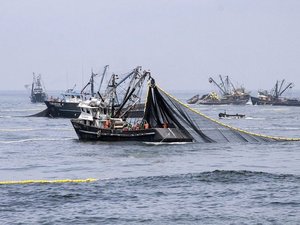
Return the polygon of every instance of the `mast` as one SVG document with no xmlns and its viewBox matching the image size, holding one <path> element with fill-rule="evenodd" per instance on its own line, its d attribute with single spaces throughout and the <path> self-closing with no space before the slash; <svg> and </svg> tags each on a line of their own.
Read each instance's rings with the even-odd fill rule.
<svg viewBox="0 0 300 225">
<path fill-rule="evenodd" d="M 116 81 L 115 83 L 116 76 L 114 73 L 112 76 L 112 90 L 113 88 L 112 95 L 112 100 L 111 105 L 112 103 L 111 108 L 111 114 L 113 117 L 115 109 L 114 105 L 116 92 Z"/>
<path fill-rule="evenodd" d="M 91 89 L 91 96 L 94 97 L 94 76 L 98 75 L 96 74 L 94 74 L 92 69 L 92 74 L 90 79 Z"/>
<path fill-rule="evenodd" d="M 139 73 L 139 68 L 137 67 L 134 71 L 133 75 L 130 82 L 129 83 L 127 90 L 124 96 L 123 102 L 124 102 L 128 95 L 130 90 L 131 89 L 134 82 L 136 80 Z"/>
<path fill-rule="evenodd" d="M 221 75 L 219 75 L 220 81 L 221 79 L 221 84 L 223 85 L 221 85 L 223 88 L 225 93 L 227 93 L 226 86 L 225 85 L 225 81 L 224 83 L 223 79 Z"/>
<path fill-rule="evenodd" d="M 132 75 L 140 68 L 142 68 L 140 66 L 138 67 L 131 72 L 120 81 L 119 84 L 117 84 L 116 88 L 118 86 L 126 80 Z"/>
<path fill-rule="evenodd" d="M 94 76 L 97 76 L 98 74 L 93 73 L 93 69 L 92 72 L 90 73 L 92 73 L 89 81 L 82 89 L 81 92 L 81 94 L 84 94 L 84 90 L 86 89 L 88 85 L 91 85 L 91 96 L 94 97 Z"/>
<path fill-rule="evenodd" d="M 116 88 L 128 79 L 130 78 L 130 76 L 134 75 L 136 72 L 137 71 L 142 67 L 139 66 L 136 68 L 123 78 L 122 80 L 115 84 L 115 88 Z M 105 94 L 107 96 L 109 96 L 113 90 L 111 89 L 112 85 L 111 86 L 113 77 L 112 75 L 108 83 L 108 85 L 106 89 Z M 116 77 L 118 76 L 116 75 L 115 75 Z"/>
<path fill-rule="evenodd" d="M 278 95 L 278 81 L 276 81 L 274 93 L 275 94 L 275 98 L 276 98 L 280 97 Z"/>
<path fill-rule="evenodd" d="M 135 81 L 135 83 L 131 82 L 131 83 L 127 92 L 121 105 L 114 116 L 114 117 L 118 117 L 120 114 L 125 105 L 131 98 L 131 97 L 135 95 L 135 91 L 139 92 L 139 89 L 136 88 L 141 88 L 142 85 L 147 76 L 150 77 L 151 77 L 150 72 L 144 71 L 142 75 L 138 77 L 138 73 L 136 73 L 134 77 L 131 79 Z"/>
<path fill-rule="evenodd" d="M 110 65 L 106 65 L 104 68 L 104 71 L 103 71 L 100 83 L 98 91 L 99 93 L 104 79 L 104 77 L 105 75 L 109 66 Z"/>
<path fill-rule="evenodd" d="M 285 80 L 284 78 L 281 82 L 279 89 L 278 93 L 279 92 L 280 93 L 282 88 L 285 81 Z"/>
<path fill-rule="evenodd" d="M 210 84 L 211 83 L 214 83 L 220 90 L 222 93 L 222 94 L 226 95 L 226 91 L 217 83 L 216 82 L 211 76 L 209 79 Z M 223 82 L 222 78 L 221 81 Z"/>
<path fill-rule="evenodd" d="M 33 92 L 34 89 L 35 81 L 35 74 L 33 71 L 33 79 L 31 93 L 31 97 L 33 97 L 34 90 Z"/>
<path fill-rule="evenodd" d="M 238 92 L 237 91 L 235 87 L 231 81 L 230 82 L 230 83 L 233 89 L 234 93 Z"/>
<path fill-rule="evenodd" d="M 289 83 L 279 94 L 279 96 L 283 94 L 288 88 L 292 88 L 293 87 L 293 83 Z"/>
</svg>

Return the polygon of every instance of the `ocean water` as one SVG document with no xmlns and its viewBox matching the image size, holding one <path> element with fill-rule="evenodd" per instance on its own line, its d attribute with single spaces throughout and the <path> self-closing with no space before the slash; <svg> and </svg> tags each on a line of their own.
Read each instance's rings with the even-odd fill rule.
<svg viewBox="0 0 300 225">
<path fill-rule="evenodd" d="M 300 142 L 266 143 L 255 144 L 237 143 L 226 143 L 202 144 L 198 143 L 180 144 L 111 143 L 79 142 L 69 119 L 59 119 L 27 117 L 44 109 L 44 104 L 31 104 L 26 92 L 8 92 L 0 91 L 0 181 L 41 179 L 45 180 L 97 178 L 96 182 L 51 184 L 22 184 L 0 185 L 0 224 L 300 224 Z M 222 122 L 258 133 L 277 136 L 300 137 L 300 107 L 246 106 L 192 106 L 217 120 L 220 112 L 247 114 L 245 119 L 223 119 Z M 194 94 L 186 92 L 171 93 L 184 101 Z"/>
</svg>

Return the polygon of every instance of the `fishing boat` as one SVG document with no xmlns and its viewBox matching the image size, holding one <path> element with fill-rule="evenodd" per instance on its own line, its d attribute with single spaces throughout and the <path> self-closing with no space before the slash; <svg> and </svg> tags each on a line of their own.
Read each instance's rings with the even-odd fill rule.
<svg viewBox="0 0 300 225">
<path fill-rule="evenodd" d="M 277 106 L 300 106 L 300 100 L 298 99 L 293 99 L 286 98 L 282 99 L 279 101 L 274 102 L 272 105 Z"/>
<path fill-rule="evenodd" d="M 42 83 L 41 75 L 40 74 L 36 76 L 34 72 L 33 75 L 33 81 L 31 87 L 31 93 L 30 98 L 32 103 L 43 102 L 46 100 L 47 96 L 45 89 Z"/>
<path fill-rule="evenodd" d="M 150 72 L 144 71 L 142 74 L 138 69 L 134 74 L 132 74 L 130 83 L 123 98 L 122 96 L 123 101 L 116 105 L 117 96 L 116 92 L 118 84 L 114 75 L 109 86 L 113 89 L 100 99 L 93 99 L 89 101 L 81 102 L 79 105 L 82 111 L 78 119 L 72 119 L 71 122 L 80 140 L 114 141 L 132 141 L 155 142 L 192 142 L 193 138 L 189 134 L 179 123 L 171 119 L 171 113 L 159 100 L 157 90 L 154 79 L 151 77 Z M 134 123 L 130 121 L 128 114 L 134 108 L 137 103 L 141 101 L 140 94 L 141 87 L 146 79 L 148 79 L 150 83 L 147 95 L 147 100 L 143 114 L 143 116 L 140 120 L 136 120 Z"/>
<path fill-rule="evenodd" d="M 213 92 L 204 97 L 198 102 L 199 104 L 210 105 L 225 105 L 229 104 L 238 105 L 244 105 L 248 102 L 250 98 L 250 94 L 246 91 L 244 87 L 240 86 L 241 87 L 235 87 L 228 76 L 227 77 L 226 75 L 224 79 L 221 75 L 219 75 L 220 83 L 216 82 L 211 76 L 209 79 L 209 83 L 213 83 L 219 90 L 220 94 L 220 96 L 215 92 Z"/>
<path fill-rule="evenodd" d="M 85 85 L 79 93 L 74 90 L 76 85 L 71 89 L 68 89 L 66 92 L 62 93 L 60 98 L 55 98 L 51 97 L 48 99 L 44 101 L 47 107 L 44 114 L 49 117 L 54 117 L 54 118 L 58 117 L 67 118 L 77 118 L 80 114 L 81 112 L 79 107 L 78 106 L 79 103 L 84 100 L 95 96 L 94 83 L 94 81 L 95 77 L 99 75 L 97 74 L 92 71 L 90 78 L 86 85 Z M 108 65 L 106 65 L 102 74 L 100 83 L 98 91 L 99 90 L 100 90 L 105 76 L 108 68 Z M 88 87 L 90 87 L 89 91 Z"/>
<path fill-rule="evenodd" d="M 46 111 L 48 117 L 52 117 L 54 118 L 58 117 L 69 118 L 75 118 L 79 116 L 80 114 L 80 108 L 78 108 L 78 104 L 82 101 L 82 94 L 75 91 L 74 92 L 74 88 L 70 89 L 68 89 L 63 93 L 62 93 L 60 98 L 55 98 L 51 97 L 47 100 L 44 101 L 47 107 Z"/>
<path fill-rule="evenodd" d="M 300 101 L 299 99 L 295 99 L 287 98 L 282 96 L 286 91 L 294 87 L 294 84 L 290 82 L 288 84 L 284 79 L 280 81 L 276 81 L 275 85 L 272 89 L 271 91 L 263 90 L 264 91 L 260 90 L 258 92 L 258 97 L 252 97 L 251 95 L 251 100 L 253 105 L 264 105 L 285 106 L 300 106 Z"/>
<path fill-rule="evenodd" d="M 226 105 L 230 104 L 235 105 L 244 105 L 249 101 L 250 97 L 250 93 L 246 91 L 244 87 L 240 86 L 241 87 L 235 87 L 227 75 L 224 79 L 221 75 L 219 75 L 220 83 L 216 82 L 211 76 L 209 79 L 209 83 L 213 83 L 218 89 L 220 93 L 220 95 L 213 91 L 200 97 L 197 95 L 190 99 L 188 101 L 189 104 L 196 104 L 194 103 L 205 105 Z"/>
</svg>

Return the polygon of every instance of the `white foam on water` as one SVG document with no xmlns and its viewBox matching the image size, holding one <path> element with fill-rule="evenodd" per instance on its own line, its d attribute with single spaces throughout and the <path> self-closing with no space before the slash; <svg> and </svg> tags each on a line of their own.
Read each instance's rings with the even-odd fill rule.
<svg viewBox="0 0 300 225">
<path fill-rule="evenodd" d="M 246 120 L 265 120 L 265 118 L 261 118 L 257 117 L 258 118 L 252 117 L 245 117 Z"/>
<path fill-rule="evenodd" d="M 193 142 L 143 142 L 144 144 L 151 145 L 179 145 L 188 144 L 195 143 Z"/>
<path fill-rule="evenodd" d="M 32 111 L 37 111 L 46 109 L 44 108 L 29 108 L 27 109 L 6 109 L 0 110 L 0 112 L 21 112 Z"/>
<path fill-rule="evenodd" d="M 71 137 L 73 138 L 59 138 L 61 139 L 57 138 L 37 138 L 23 139 L 19 140 L 5 141 L 0 141 L 1 144 L 8 144 L 17 143 L 28 142 L 43 141 L 65 141 L 72 140 L 75 138 Z"/>
<path fill-rule="evenodd" d="M 0 129 L 0 132 L 11 132 L 26 131 L 32 131 L 45 130 L 45 128 L 11 128 L 7 129 Z M 68 128 L 47 128 L 47 130 L 54 130 L 69 131 L 73 129 Z"/>
</svg>

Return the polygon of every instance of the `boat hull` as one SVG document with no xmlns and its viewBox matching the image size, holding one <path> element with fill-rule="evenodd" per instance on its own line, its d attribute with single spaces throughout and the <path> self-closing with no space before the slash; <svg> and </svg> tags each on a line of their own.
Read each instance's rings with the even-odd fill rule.
<svg viewBox="0 0 300 225">
<path fill-rule="evenodd" d="M 127 141 L 150 142 L 193 142 L 193 138 L 186 135 L 178 129 L 174 128 L 155 128 L 136 130 L 109 129 L 100 128 L 92 126 L 86 125 L 79 119 L 72 119 L 71 122 L 75 130 L 77 135 L 80 140 L 91 141 L 105 141 L 110 142 Z"/>
<path fill-rule="evenodd" d="M 251 101 L 253 105 L 265 105 L 282 106 L 300 106 L 300 101 L 298 100 L 289 99 L 276 101 L 276 100 L 271 101 L 269 100 L 264 100 L 259 98 L 253 97 L 251 97 Z"/>
<path fill-rule="evenodd" d="M 188 100 L 187 101 L 188 104 L 196 104 L 199 100 L 199 95 L 196 95 L 194 96 Z"/>
<path fill-rule="evenodd" d="M 53 101 L 44 101 L 47 107 L 47 116 L 55 118 L 57 117 L 64 118 L 78 118 L 81 113 L 81 111 L 79 107 L 78 108 L 79 103 L 71 102 L 55 101 L 51 100 Z M 142 118 L 144 114 L 143 108 L 145 104 L 141 104 L 131 110 L 126 114 L 128 118 Z"/>
<path fill-rule="evenodd" d="M 39 102 L 41 103 L 45 101 L 47 96 L 46 95 L 45 93 L 34 93 L 36 94 L 32 94 L 30 98 L 32 103 L 36 103 Z"/>
<path fill-rule="evenodd" d="M 79 103 L 68 102 L 54 101 L 44 101 L 48 109 L 48 116 L 50 117 L 54 117 L 73 118 L 78 118 L 81 112 L 79 107 L 78 106 Z"/>
<path fill-rule="evenodd" d="M 268 100 L 264 100 L 256 97 L 252 97 L 251 95 L 251 101 L 253 105 L 272 105 L 272 101 Z"/>
</svg>

